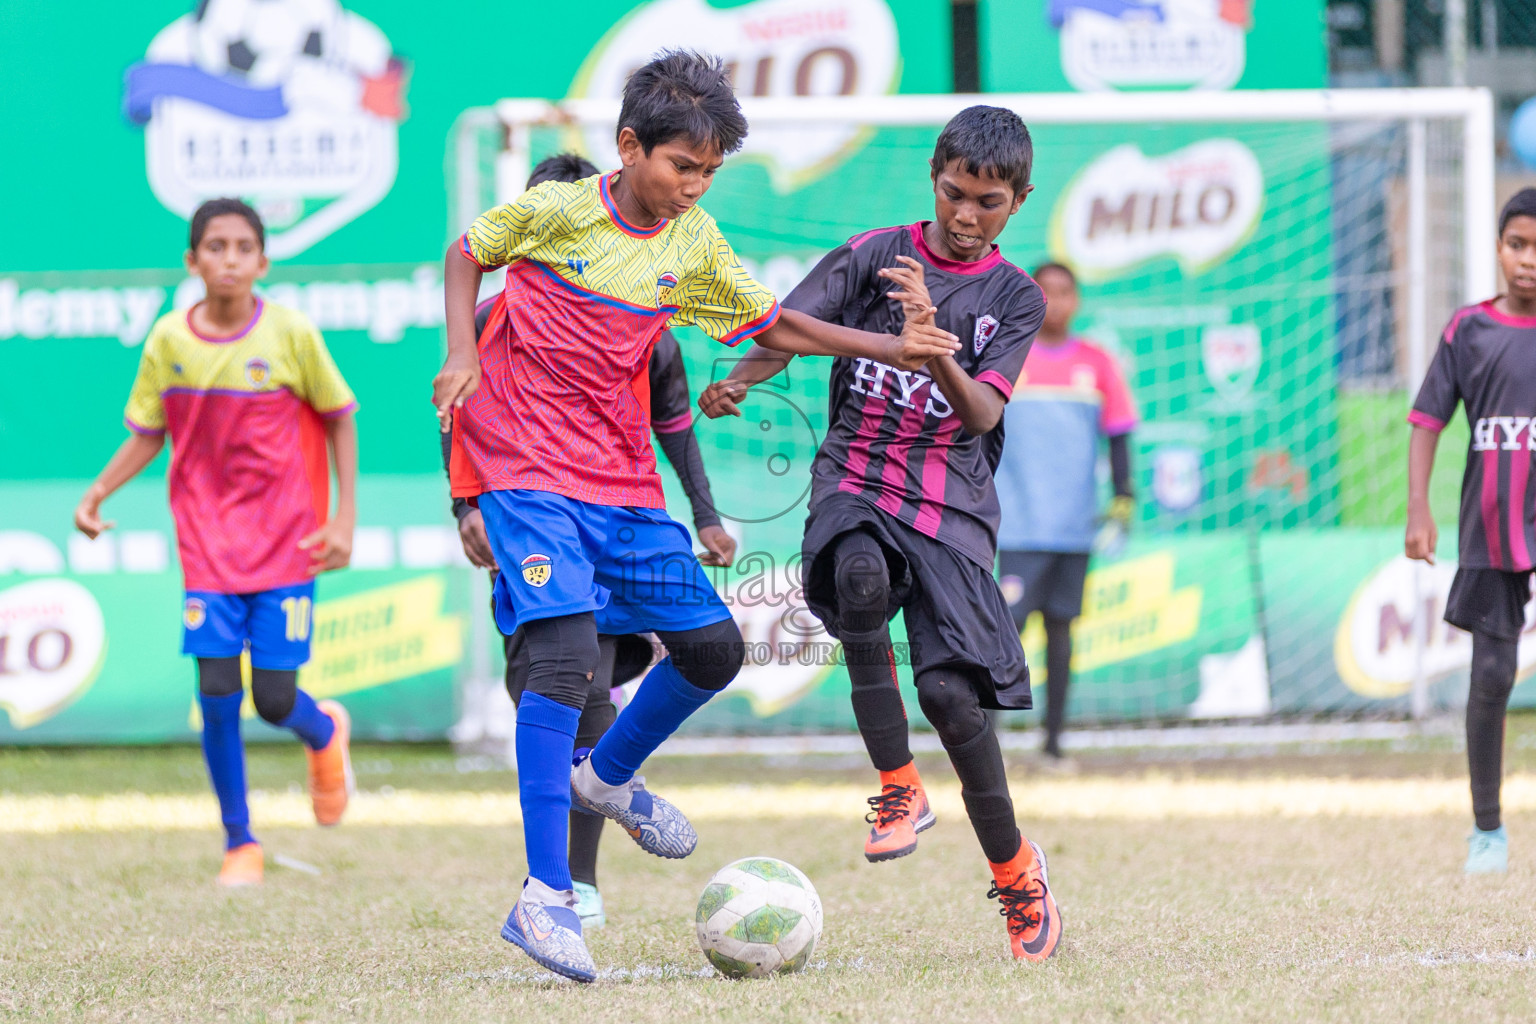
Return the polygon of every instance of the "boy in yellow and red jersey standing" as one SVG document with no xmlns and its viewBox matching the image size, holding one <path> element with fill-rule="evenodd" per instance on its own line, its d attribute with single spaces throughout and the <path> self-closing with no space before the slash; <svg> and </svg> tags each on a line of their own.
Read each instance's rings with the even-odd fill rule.
<svg viewBox="0 0 1536 1024">
<path fill-rule="evenodd" d="M 352 788 L 348 747 L 350 724 L 344 708 L 332 701 L 317 702 L 296 686 L 297 670 L 309 659 L 315 575 L 348 564 L 355 518 L 356 430 L 352 415 L 358 405 L 314 327 L 301 313 L 265 302 L 252 289 L 268 268 L 262 222 L 254 210 L 240 200 L 215 198 L 193 213 L 186 266 L 205 282 L 206 298 L 190 308 L 161 316 L 147 338 L 124 418 L 131 434 L 84 495 L 75 512 L 75 526 L 92 539 L 114 524 L 100 519 L 100 503 L 154 460 L 169 433 L 173 445 L 167 484 L 185 582 L 183 652 L 197 658 L 205 757 L 228 839 L 220 885 L 259 884 L 263 873 L 263 851 L 250 832 L 241 734 L 242 654 L 250 652 L 253 705 L 264 720 L 297 735 L 309 750 L 311 795 L 318 823 L 332 826 L 340 820 Z M 338 484 L 338 509 L 329 514 L 327 446 L 334 457 Z"/>
</svg>

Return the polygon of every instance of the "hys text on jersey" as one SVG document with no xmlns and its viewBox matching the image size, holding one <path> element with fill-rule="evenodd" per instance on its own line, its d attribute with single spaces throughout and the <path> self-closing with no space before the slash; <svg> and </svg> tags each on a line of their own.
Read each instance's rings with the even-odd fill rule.
<svg viewBox="0 0 1536 1024">
<path fill-rule="evenodd" d="M 853 379 L 849 386 L 850 390 L 859 394 L 887 400 L 899 407 L 910 409 L 918 408 L 920 402 L 926 415 L 946 418 L 954 413 L 953 408 L 929 376 L 918 372 L 901 370 L 868 358 L 854 359 L 853 368 Z"/>
<path fill-rule="evenodd" d="M 1536 449 L 1536 430 L 1532 429 L 1536 421 L 1530 416 L 1493 416 L 1479 418 L 1474 426 L 1472 447 L 1474 451 Z"/>
</svg>

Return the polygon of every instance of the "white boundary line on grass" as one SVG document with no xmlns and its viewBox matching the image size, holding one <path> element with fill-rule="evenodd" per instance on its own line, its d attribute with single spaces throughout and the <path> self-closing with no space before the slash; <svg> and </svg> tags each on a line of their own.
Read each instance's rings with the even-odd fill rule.
<svg viewBox="0 0 1536 1024">
<path fill-rule="evenodd" d="M 1393 721 L 1187 725 L 1068 731 L 1062 736 L 1062 744 L 1068 751 L 1266 746 L 1371 741 L 1394 741 L 1431 737 L 1455 737 L 1459 725 L 1451 718 L 1421 722 Z M 657 752 L 657 756 L 792 756 L 818 754 L 864 754 L 863 740 L 856 733 L 740 737 L 676 737 L 665 742 Z M 1043 735 L 1040 729 L 1002 730 L 997 734 L 1005 751 L 1034 751 L 1040 748 Z M 910 744 L 912 751 L 926 753 L 943 751 L 937 735 L 922 731 L 911 734 Z"/>
</svg>

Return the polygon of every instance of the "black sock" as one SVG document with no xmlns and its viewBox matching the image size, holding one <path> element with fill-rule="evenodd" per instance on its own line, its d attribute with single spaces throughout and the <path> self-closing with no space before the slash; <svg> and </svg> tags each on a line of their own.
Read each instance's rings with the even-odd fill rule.
<svg viewBox="0 0 1536 1024">
<path fill-rule="evenodd" d="M 999 742 L 988 716 L 980 707 L 975 687 L 967 675 L 970 670 L 941 668 L 924 671 L 916 680 L 922 711 L 938 733 L 960 781 L 967 813 L 985 856 L 991 863 L 1007 863 L 1018 853 L 1023 840 L 1015 819 Z"/>
<path fill-rule="evenodd" d="M 1046 618 L 1047 704 L 1045 719 L 1046 738 L 1044 750 L 1052 756 L 1061 756 L 1060 738 L 1064 725 L 1071 668 L 1071 620 Z"/>
<path fill-rule="evenodd" d="M 597 863 L 599 844 L 605 819 L 598 815 L 572 811 L 569 820 L 569 856 L 570 874 L 573 881 L 597 887 Z"/>
<path fill-rule="evenodd" d="M 1473 635 L 1472 671 L 1466 715 L 1466 741 L 1473 809 L 1477 827 L 1485 832 L 1497 829 L 1501 823 L 1500 793 L 1506 709 L 1517 671 L 1517 643 L 1475 631 Z"/>
<path fill-rule="evenodd" d="M 889 574 L 883 550 L 876 539 L 865 531 L 854 531 L 839 538 L 834 549 L 834 575 L 838 606 L 838 629 L 851 682 L 851 702 L 857 724 L 872 763 L 879 772 L 894 771 L 913 761 L 908 742 L 908 720 L 900 692 L 888 624 Z"/>
</svg>

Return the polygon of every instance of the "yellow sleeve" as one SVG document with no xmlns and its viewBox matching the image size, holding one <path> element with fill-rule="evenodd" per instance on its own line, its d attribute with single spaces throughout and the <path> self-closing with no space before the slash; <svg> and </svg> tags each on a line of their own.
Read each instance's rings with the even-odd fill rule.
<svg viewBox="0 0 1536 1024">
<path fill-rule="evenodd" d="M 144 345 L 136 375 L 124 413 L 125 424 L 136 433 L 150 436 L 163 434 L 166 428 L 166 418 L 161 395 L 165 385 L 163 377 L 162 336 L 158 329 L 151 331 Z"/>
<path fill-rule="evenodd" d="M 460 239 L 461 252 L 485 269 L 506 266 L 516 261 L 535 243 L 561 207 L 557 191 L 542 185 L 529 190 L 514 200 L 482 213 Z"/>
<path fill-rule="evenodd" d="M 679 283 L 672 296 L 679 309 L 670 318 L 674 326 L 695 325 L 720 342 L 732 346 L 770 327 L 779 315 L 779 306 L 772 293 L 748 274 L 731 247 L 711 220 L 706 227 L 702 240 L 707 249 L 705 257 L 689 277 Z"/>
<path fill-rule="evenodd" d="M 295 391 L 298 397 L 326 418 L 341 416 L 355 411 L 358 406 L 354 395 L 339 371 L 320 333 L 306 317 L 295 314 L 295 321 L 291 331 L 291 349 L 295 364 Z"/>
</svg>

